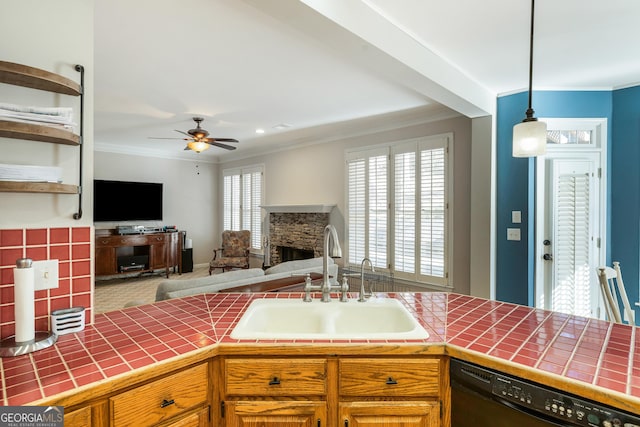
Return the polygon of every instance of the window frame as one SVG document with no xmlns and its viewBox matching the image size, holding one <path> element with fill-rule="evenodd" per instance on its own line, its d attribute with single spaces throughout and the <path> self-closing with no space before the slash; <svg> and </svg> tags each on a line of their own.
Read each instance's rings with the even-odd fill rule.
<svg viewBox="0 0 640 427">
<path fill-rule="evenodd" d="M 450 155 L 453 151 L 453 133 L 440 134 L 391 142 L 377 145 L 345 150 L 345 232 L 346 266 L 360 267 L 353 262 L 349 262 L 350 252 L 350 218 L 349 189 L 350 185 L 349 164 L 359 159 L 368 159 L 384 152 L 387 156 L 387 268 L 380 269 L 393 275 L 394 279 L 446 289 L 451 289 L 453 281 L 453 251 L 454 241 L 453 218 L 454 182 L 453 159 Z M 420 271 L 420 246 L 419 242 L 420 234 L 420 220 L 416 217 L 414 224 L 416 231 L 414 259 L 418 262 L 412 273 L 405 273 L 395 270 L 396 256 L 394 249 L 395 229 L 396 225 L 395 214 L 395 153 L 414 151 L 417 160 L 421 157 L 421 152 L 426 149 L 435 148 L 439 145 L 445 149 L 444 157 L 444 189 L 445 193 L 444 202 L 444 269 L 442 277 L 423 275 Z M 416 169 L 415 183 L 415 199 L 416 215 L 420 215 L 421 211 L 419 191 L 421 187 L 420 172 Z M 365 234 L 365 253 L 368 257 L 369 245 L 369 207 L 367 198 L 365 206 L 366 217 Z M 365 186 L 367 196 L 369 191 L 369 183 L 367 179 Z M 420 168 L 420 161 L 415 160 L 416 168 Z"/>
<path fill-rule="evenodd" d="M 265 168 L 263 164 L 257 165 L 250 165 L 238 168 L 225 169 L 222 171 L 223 181 L 223 198 L 222 196 L 223 203 L 222 226 L 223 230 L 229 229 L 234 230 L 239 230 L 246 229 L 251 231 L 251 253 L 256 254 L 263 254 L 262 239 L 263 215 L 262 208 L 265 196 L 264 192 L 265 186 Z M 256 200 L 255 192 L 253 190 L 253 178 L 256 174 L 260 174 L 260 189 L 259 200 Z M 247 200 L 257 205 L 246 209 L 245 207 Z M 230 195 L 226 192 L 230 189 L 235 193 Z M 232 203 L 232 207 L 229 209 L 228 203 Z M 248 220 L 250 224 L 244 224 Z M 228 183 L 228 178 L 232 181 Z M 232 184 L 230 188 L 228 184 Z"/>
</svg>

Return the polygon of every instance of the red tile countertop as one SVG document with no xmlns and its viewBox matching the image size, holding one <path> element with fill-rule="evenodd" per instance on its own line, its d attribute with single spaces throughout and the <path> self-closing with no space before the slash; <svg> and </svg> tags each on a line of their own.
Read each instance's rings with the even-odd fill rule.
<svg viewBox="0 0 640 427">
<path fill-rule="evenodd" d="M 343 345 L 368 343 L 413 344 L 431 344 L 440 343 L 548 373 L 626 395 L 632 399 L 640 398 L 640 340 L 638 328 L 462 295 L 443 293 L 392 293 L 387 296 L 402 300 L 431 335 L 427 340 L 322 340 L 318 341 L 298 340 L 249 341 L 231 339 L 230 333 L 251 301 L 257 298 L 301 298 L 301 293 L 229 294 L 220 293 L 194 296 L 124 309 L 96 316 L 95 324 L 78 333 L 60 336 L 55 346 L 27 355 L 0 359 L 0 404 L 5 405 L 24 405 L 87 385 L 130 373 L 137 369 L 220 343 L 338 344 Z"/>
</svg>

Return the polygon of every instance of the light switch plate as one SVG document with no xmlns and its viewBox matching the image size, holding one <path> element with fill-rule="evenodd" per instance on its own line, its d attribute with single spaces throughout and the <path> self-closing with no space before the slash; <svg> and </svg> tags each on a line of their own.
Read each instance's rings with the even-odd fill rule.
<svg viewBox="0 0 640 427">
<path fill-rule="evenodd" d="M 518 228 L 507 228 L 507 240 L 516 241 L 520 241 L 521 239 L 521 230 Z"/>
<path fill-rule="evenodd" d="M 521 223 L 521 211 L 512 211 L 512 223 L 517 224 Z"/>
<path fill-rule="evenodd" d="M 59 278 L 59 268 L 58 259 L 53 260 L 33 261 L 32 266 L 34 270 L 34 290 L 43 290 L 47 289 L 58 288 L 59 284 L 58 280 Z"/>
</svg>

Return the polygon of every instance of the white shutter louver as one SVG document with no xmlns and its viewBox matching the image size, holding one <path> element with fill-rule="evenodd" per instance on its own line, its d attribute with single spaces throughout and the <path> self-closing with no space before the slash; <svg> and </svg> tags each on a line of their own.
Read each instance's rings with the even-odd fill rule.
<svg viewBox="0 0 640 427">
<path fill-rule="evenodd" d="M 348 193 L 348 230 L 349 234 L 348 239 L 348 262 L 354 264 L 359 263 L 365 256 L 365 244 L 366 216 L 365 193 L 366 184 L 365 181 L 365 159 L 357 159 L 347 163 Z"/>
<path fill-rule="evenodd" d="M 589 196 L 590 192 L 590 180 L 587 174 L 561 174 L 558 178 L 555 192 L 557 215 L 554 227 L 555 244 L 554 249 L 554 263 L 555 285 L 552 296 L 552 310 L 583 316 L 591 316 L 591 307 L 590 303 L 591 295 L 589 258 L 590 238 Z"/>
<path fill-rule="evenodd" d="M 396 271 L 411 273 L 415 273 L 416 220 L 416 152 L 411 152 L 399 153 L 394 156 L 394 202 L 395 208 L 394 221 L 395 225 L 394 230 L 395 237 L 394 244 L 394 267 Z"/>
<path fill-rule="evenodd" d="M 420 193 L 421 197 L 420 240 L 420 275 L 443 278 L 445 274 L 445 240 L 446 200 L 445 173 L 445 148 L 421 150 L 421 185 Z"/>
<path fill-rule="evenodd" d="M 383 268 L 387 268 L 388 264 L 387 257 L 388 203 L 387 195 L 388 191 L 387 183 L 388 177 L 388 155 L 369 157 L 369 165 L 368 200 L 369 212 L 368 255 L 374 267 Z"/>
</svg>

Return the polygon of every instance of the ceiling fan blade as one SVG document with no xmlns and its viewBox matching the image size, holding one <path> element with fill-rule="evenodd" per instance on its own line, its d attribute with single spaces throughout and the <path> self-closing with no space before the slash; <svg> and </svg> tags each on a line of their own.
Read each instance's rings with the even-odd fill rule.
<svg viewBox="0 0 640 427">
<path fill-rule="evenodd" d="M 185 146 L 184 151 L 191 151 L 191 148 L 187 146 Z"/>
<path fill-rule="evenodd" d="M 148 139 L 152 139 L 167 140 L 187 140 L 186 138 L 172 137 L 148 137 Z"/>
<path fill-rule="evenodd" d="M 209 137 L 207 142 L 227 142 L 238 143 L 239 141 L 235 139 L 229 138 L 221 138 Z"/>
<path fill-rule="evenodd" d="M 211 145 L 228 150 L 235 150 L 237 147 L 219 143 L 215 142 L 207 142 Z"/>
<path fill-rule="evenodd" d="M 193 136 L 183 131 L 173 129 L 175 130 L 173 131 L 175 131 L 184 135 L 191 138 Z"/>
</svg>

